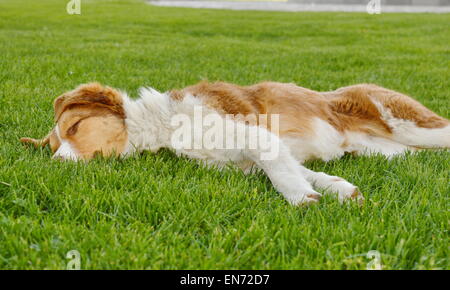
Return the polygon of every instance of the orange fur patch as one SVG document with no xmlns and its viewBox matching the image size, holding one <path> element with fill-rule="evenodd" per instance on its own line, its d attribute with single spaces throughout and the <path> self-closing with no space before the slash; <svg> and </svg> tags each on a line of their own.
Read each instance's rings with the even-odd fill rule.
<svg viewBox="0 0 450 290">
<path fill-rule="evenodd" d="M 271 82 L 265 82 L 250 86 L 240 86 L 222 82 L 211 83 L 204 81 L 181 90 L 171 90 L 171 97 L 178 102 L 187 94 L 200 98 L 207 105 L 224 114 L 241 114 L 245 115 L 256 114 L 280 114 L 279 135 L 305 136 L 313 133 L 312 122 L 313 118 L 317 117 L 327 122 L 341 132 L 348 131 L 363 132 L 374 136 L 389 137 L 393 131 L 383 119 L 376 105 L 371 100 L 371 96 L 391 111 L 394 117 L 415 122 L 419 127 L 430 128 L 440 128 L 449 124 L 448 120 L 441 117 L 426 108 L 418 102 L 407 96 L 374 85 L 364 84 L 342 88 L 333 92 L 321 93 L 290 84 Z"/>
</svg>

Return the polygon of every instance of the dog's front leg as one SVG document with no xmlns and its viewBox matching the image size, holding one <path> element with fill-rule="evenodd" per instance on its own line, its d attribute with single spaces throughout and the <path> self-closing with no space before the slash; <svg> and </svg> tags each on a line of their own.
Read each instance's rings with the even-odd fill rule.
<svg viewBox="0 0 450 290">
<path fill-rule="evenodd" d="M 315 172 L 302 166 L 302 171 L 306 179 L 315 187 L 317 187 L 327 191 L 324 193 L 331 193 L 337 195 L 339 201 L 343 202 L 346 200 L 353 200 L 362 203 L 365 199 L 356 186 L 350 183 L 344 179 L 340 177 L 336 176 L 331 176 L 322 172 Z"/>
<path fill-rule="evenodd" d="M 223 119 L 219 114 L 214 114 L 209 116 L 221 125 L 205 128 L 199 132 L 204 134 L 191 134 L 191 127 L 187 126 L 185 130 L 181 130 L 172 136 L 170 148 L 174 149 L 177 154 L 181 155 L 185 155 L 191 158 L 204 160 L 208 163 L 216 163 L 231 161 L 237 164 L 241 164 L 249 161 L 253 162 L 266 173 L 274 186 L 293 205 L 316 203 L 320 199 L 321 195 L 313 189 L 311 184 L 307 181 L 302 171 L 302 167 L 296 159 L 291 154 L 289 148 L 284 144 L 280 138 L 263 127 L 248 125 L 243 122 L 237 122 L 229 118 Z M 225 119 L 226 131 L 221 122 Z M 226 144 L 224 149 L 222 140 Z M 186 118 L 186 123 L 191 120 Z"/>
<path fill-rule="evenodd" d="M 250 146 L 244 150 L 244 156 L 256 163 L 258 167 L 262 169 L 268 176 L 274 186 L 291 204 L 296 205 L 315 203 L 319 201 L 321 194 L 315 191 L 310 183 L 305 178 L 302 171 L 302 167 L 290 152 L 289 148 L 283 144 L 282 140 L 277 136 L 260 127 L 249 127 L 249 144 L 258 144 L 258 146 L 252 148 Z M 259 140 L 252 140 L 256 134 Z M 266 144 L 261 144 L 263 139 L 266 139 Z M 252 129 L 257 131 L 252 134 Z"/>
</svg>

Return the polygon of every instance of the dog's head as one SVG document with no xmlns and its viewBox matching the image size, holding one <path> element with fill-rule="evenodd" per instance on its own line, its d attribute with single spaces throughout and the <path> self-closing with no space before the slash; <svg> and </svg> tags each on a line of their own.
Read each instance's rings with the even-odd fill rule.
<svg viewBox="0 0 450 290">
<path fill-rule="evenodd" d="M 97 83 L 91 83 L 83 85 L 56 98 L 54 102 L 55 119 L 56 125 L 45 138 L 38 140 L 30 138 L 22 138 L 20 142 L 27 143 L 31 143 L 37 147 L 49 144 L 52 151 L 54 153 L 53 158 L 59 158 L 65 160 L 77 160 L 81 159 L 88 160 L 99 154 L 106 157 L 120 154 L 125 150 L 128 139 L 125 121 L 125 113 L 123 107 L 123 100 L 121 94 L 117 91 L 108 87 L 104 87 Z"/>
</svg>

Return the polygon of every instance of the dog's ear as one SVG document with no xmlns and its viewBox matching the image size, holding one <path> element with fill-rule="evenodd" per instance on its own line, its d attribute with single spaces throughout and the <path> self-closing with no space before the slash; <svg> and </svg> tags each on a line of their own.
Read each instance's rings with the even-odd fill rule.
<svg viewBox="0 0 450 290">
<path fill-rule="evenodd" d="M 60 145 L 60 142 L 57 136 L 56 131 L 56 127 L 55 126 L 44 138 L 40 139 L 37 139 L 25 137 L 20 139 L 20 143 L 21 142 L 25 144 L 30 144 L 34 146 L 36 148 L 40 147 L 44 147 L 49 144 L 52 151 L 53 152 L 55 152 Z"/>
<path fill-rule="evenodd" d="M 40 147 L 44 147 L 48 144 L 49 144 L 51 133 L 52 135 L 53 129 L 47 136 L 41 139 L 37 139 L 26 137 L 20 138 L 20 142 L 26 144 L 31 144 L 36 148 Z"/>
<path fill-rule="evenodd" d="M 54 101 L 55 121 L 57 122 L 64 111 L 72 107 L 86 105 L 106 108 L 115 114 L 125 118 L 125 116 L 121 94 L 117 91 L 109 87 L 104 87 L 98 83 L 90 83 L 81 85 L 77 88 L 60 96 Z"/>
</svg>

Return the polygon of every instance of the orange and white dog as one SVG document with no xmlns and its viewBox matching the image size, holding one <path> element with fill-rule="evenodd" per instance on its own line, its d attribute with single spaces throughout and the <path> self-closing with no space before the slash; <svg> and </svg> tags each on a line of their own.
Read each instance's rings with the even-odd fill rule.
<svg viewBox="0 0 450 290">
<path fill-rule="evenodd" d="M 170 148 L 180 155 L 202 160 L 209 164 L 223 165 L 230 161 L 247 171 L 253 166 L 262 169 L 268 176 L 277 190 L 293 205 L 317 202 L 321 196 L 313 187 L 336 194 L 340 200 L 352 199 L 361 201 L 363 197 L 355 186 L 342 178 L 312 171 L 301 165 L 304 161 L 312 159 L 332 160 L 348 153 L 362 155 L 378 153 L 389 157 L 420 148 L 450 148 L 450 121 L 436 114 L 406 95 L 371 84 L 363 84 L 346 87 L 330 92 L 317 92 L 291 84 L 265 82 L 250 86 L 240 86 L 222 82 L 211 83 L 201 82 L 186 88 L 162 93 L 150 88 L 141 88 L 139 100 L 132 100 L 126 93 L 95 83 L 85 84 L 58 97 L 54 102 L 56 125 L 46 137 L 40 140 L 22 137 L 21 142 L 42 146 L 49 144 L 54 153 L 53 157 L 65 160 L 89 160 L 99 153 L 104 156 L 118 155 L 125 156 L 145 150 L 156 152 L 161 148 Z M 180 128 L 175 126 L 174 118 L 180 115 L 194 123 L 193 128 L 183 129 L 186 137 L 194 139 L 207 130 L 195 122 L 199 111 L 202 117 L 208 114 L 223 120 L 225 125 L 234 125 L 236 130 L 229 130 L 223 135 L 226 142 L 243 137 L 247 143 L 240 147 L 215 148 L 210 146 L 174 146 L 174 136 Z M 261 158 L 261 153 L 274 149 L 260 146 L 249 146 L 260 133 L 269 137 L 269 147 L 276 147 L 276 154 L 269 158 Z M 268 125 L 257 118 L 249 122 L 246 116 L 277 116 L 278 123 Z M 217 126 L 211 130 L 220 131 L 223 127 Z"/>
</svg>

